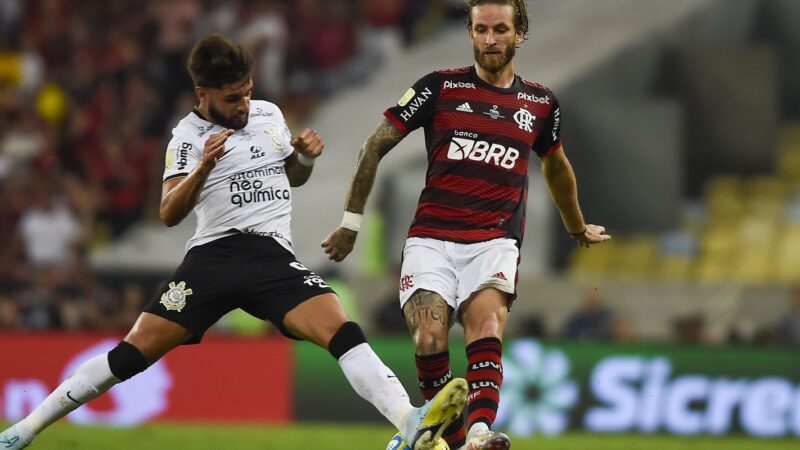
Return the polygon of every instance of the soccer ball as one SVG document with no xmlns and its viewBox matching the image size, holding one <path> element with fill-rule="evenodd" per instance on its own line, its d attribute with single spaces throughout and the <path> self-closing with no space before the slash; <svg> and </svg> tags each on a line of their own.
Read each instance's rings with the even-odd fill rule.
<svg viewBox="0 0 800 450">
<path fill-rule="evenodd" d="M 386 450 L 412 450 L 400 433 L 396 433 L 387 445 Z M 445 440 L 440 438 L 437 443 L 433 450 L 450 450 Z"/>
</svg>

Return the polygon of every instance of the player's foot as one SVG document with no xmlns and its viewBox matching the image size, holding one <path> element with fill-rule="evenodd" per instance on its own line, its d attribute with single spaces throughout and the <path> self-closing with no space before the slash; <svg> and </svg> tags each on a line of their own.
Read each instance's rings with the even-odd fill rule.
<svg viewBox="0 0 800 450">
<path fill-rule="evenodd" d="M 475 435 L 467 438 L 466 450 L 508 450 L 510 447 L 510 440 L 506 434 L 492 431 L 475 433 Z"/>
<path fill-rule="evenodd" d="M 28 433 L 24 433 L 19 430 L 19 424 L 14 424 L 0 434 L 0 449 L 5 450 L 17 450 L 25 448 L 29 446 L 33 440 L 33 436 Z"/>
<path fill-rule="evenodd" d="M 393 437 L 387 445 L 386 450 L 411 450 L 407 443 L 403 438 L 401 434 L 398 431 Z M 433 449 L 434 450 L 450 450 L 450 449 L 445 440 L 440 438 L 437 442 Z"/>
<path fill-rule="evenodd" d="M 462 378 L 455 378 L 448 383 L 434 398 L 426 402 L 422 407 L 413 409 L 407 418 L 404 429 L 400 430 L 411 450 L 434 450 L 442 434 L 449 424 L 460 415 L 466 403 L 466 398 L 468 390 L 466 381 Z"/>
</svg>

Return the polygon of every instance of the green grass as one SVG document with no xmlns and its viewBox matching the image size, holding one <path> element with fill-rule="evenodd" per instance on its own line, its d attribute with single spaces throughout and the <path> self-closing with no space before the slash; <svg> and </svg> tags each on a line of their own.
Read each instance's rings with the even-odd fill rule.
<svg viewBox="0 0 800 450">
<path fill-rule="evenodd" d="M 284 427 L 274 427 L 203 425 L 152 425 L 122 429 L 73 426 L 59 422 L 43 433 L 30 448 L 34 450 L 184 450 L 383 450 L 393 433 L 389 427 L 348 425 L 292 425 Z M 549 438 L 542 437 L 513 439 L 513 450 L 728 450 L 797 450 L 800 446 L 798 439 L 758 440 L 743 437 L 725 438 L 680 438 L 661 436 L 569 434 L 564 436 Z"/>
</svg>

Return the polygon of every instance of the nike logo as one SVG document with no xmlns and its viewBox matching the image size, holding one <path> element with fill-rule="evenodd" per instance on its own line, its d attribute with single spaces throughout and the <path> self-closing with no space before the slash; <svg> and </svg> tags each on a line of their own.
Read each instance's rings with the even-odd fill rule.
<svg viewBox="0 0 800 450">
<path fill-rule="evenodd" d="M 394 375 L 387 375 L 387 378 L 398 378 Z"/>
<path fill-rule="evenodd" d="M 67 391 L 66 396 L 71 400 L 76 403 L 80 405 L 84 404 L 83 403 L 77 400 L 70 395 L 71 391 Z"/>
<path fill-rule="evenodd" d="M 236 148 L 237 148 L 237 146 L 233 146 L 225 151 L 218 159 L 219 160 L 221 159 L 232 151 Z"/>
</svg>

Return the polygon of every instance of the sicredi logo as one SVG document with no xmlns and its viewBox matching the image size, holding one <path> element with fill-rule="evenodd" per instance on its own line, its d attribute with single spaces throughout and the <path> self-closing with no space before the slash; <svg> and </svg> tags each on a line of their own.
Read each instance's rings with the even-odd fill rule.
<svg viewBox="0 0 800 450">
<path fill-rule="evenodd" d="M 449 147 L 447 157 L 452 160 L 460 160 L 469 159 L 475 161 L 481 161 L 508 169 L 513 169 L 516 161 L 519 156 L 519 151 L 513 148 L 504 146 L 496 143 L 491 144 L 486 141 L 455 137 L 453 137 Z"/>
<path fill-rule="evenodd" d="M 636 356 L 615 356 L 604 359 L 595 366 L 589 383 L 594 397 L 602 404 L 588 410 L 584 418 L 585 429 L 595 432 L 623 432 L 635 430 L 650 433 L 663 429 L 668 432 L 683 435 L 706 433 L 717 435 L 730 432 L 737 421 L 746 433 L 754 436 L 773 437 L 789 434 L 800 435 L 800 388 L 784 377 L 768 376 L 755 379 L 719 377 L 697 374 L 687 374 L 671 377 L 673 368 L 670 360 L 662 356 L 650 359 Z"/>
<path fill-rule="evenodd" d="M 465 82 L 457 82 L 446 80 L 443 84 L 443 89 L 453 89 L 457 88 L 468 89 L 475 89 L 476 87 L 475 83 Z"/>
<path fill-rule="evenodd" d="M 534 103 L 545 104 L 550 104 L 550 100 L 549 96 L 539 97 L 534 94 L 528 94 L 524 92 L 518 92 L 517 96 L 518 100 L 524 100 L 529 101 Z"/>
</svg>

